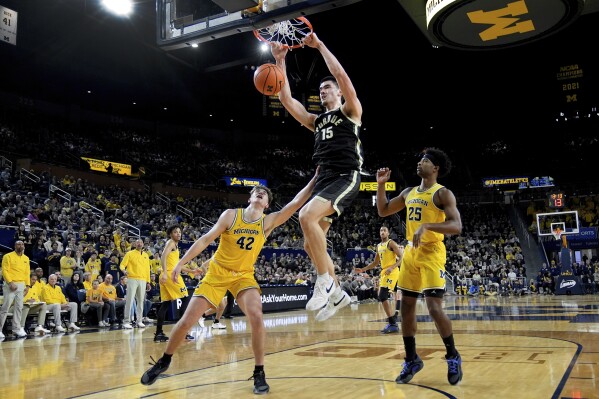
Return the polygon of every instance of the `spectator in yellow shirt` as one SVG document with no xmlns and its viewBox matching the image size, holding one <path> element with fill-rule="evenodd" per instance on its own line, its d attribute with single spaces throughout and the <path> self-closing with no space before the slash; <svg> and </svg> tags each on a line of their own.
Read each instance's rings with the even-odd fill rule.
<svg viewBox="0 0 599 399">
<path fill-rule="evenodd" d="M 37 276 L 34 274 L 30 276 L 31 287 L 25 296 L 21 322 L 21 326 L 24 330 L 29 313 L 38 314 L 37 321 L 37 326 L 34 331 L 43 334 L 50 333 L 50 330 L 45 329 L 44 327 L 47 311 L 47 305 L 41 300 L 42 286 L 41 284 L 35 284 L 37 281 Z"/>
<path fill-rule="evenodd" d="M 138 238 L 134 243 L 135 248 L 126 253 L 121 263 L 120 268 L 127 278 L 127 291 L 125 308 L 124 313 L 124 321 L 122 326 L 125 330 L 133 328 L 131 322 L 131 312 L 134 299 L 136 304 L 137 326 L 141 328 L 145 327 L 142 321 L 145 296 L 145 292 L 150 290 L 150 263 L 148 255 L 143 249 L 144 243 L 142 239 Z"/>
<path fill-rule="evenodd" d="M 70 322 L 68 325 L 68 329 L 74 331 L 80 330 L 80 328 L 76 325 L 78 312 L 77 305 L 75 302 L 68 302 L 62 291 L 61 287 L 57 283 L 57 277 L 55 274 L 51 274 L 48 279 L 48 283 L 43 287 L 41 299 L 47 304 L 48 312 L 53 312 L 57 332 L 65 332 L 65 330 L 62 326 L 60 316 L 61 310 L 70 310 Z"/>
<path fill-rule="evenodd" d="M 15 250 L 3 256 L 2 261 L 2 274 L 4 283 L 3 288 L 3 303 L 0 309 L 0 339 L 5 338 L 2 329 L 7 317 L 9 308 L 14 304 L 12 325 L 15 336 L 22 339 L 28 335 L 21 326 L 21 322 L 24 296 L 27 295 L 30 285 L 30 264 L 29 257 L 24 254 L 25 245 L 22 240 L 15 241 Z"/>
<path fill-rule="evenodd" d="M 83 275 L 82 280 L 83 278 L 83 285 L 86 291 L 90 290 L 92 287 L 92 280 L 91 276 L 92 276 L 90 272 L 84 272 Z"/>
<path fill-rule="evenodd" d="M 94 250 L 85 265 L 85 272 L 89 272 L 91 275 L 91 281 L 96 280 L 96 278 L 100 275 L 102 266 L 100 261 L 102 260 L 98 259 L 98 254 Z"/>
<path fill-rule="evenodd" d="M 69 283 L 75 270 L 77 267 L 77 260 L 73 256 L 73 252 L 71 248 L 66 248 L 65 253 L 60 259 L 60 269 L 65 285 Z"/>
<path fill-rule="evenodd" d="M 107 274 L 103 283 L 99 284 L 99 288 L 102 294 L 102 298 L 104 302 L 108 307 L 108 312 L 104 316 L 100 325 L 101 326 L 109 327 L 113 323 L 116 321 L 116 309 L 120 308 L 125 306 L 125 300 L 117 297 L 116 287 L 112 284 L 113 280 L 113 276 L 111 274 Z"/>
<path fill-rule="evenodd" d="M 86 314 L 89 310 L 91 308 L 95 309 L 97 313 L 98 325 L 100 328 L 105 326 L 103 319 L 107 316 L 110 309 L 109 305 L 104 302 L 103 298 L 102 291 L 99 287 L 99 283 L 96 279 L 92 283 L 92 288 L 86 292 L 86 301 L 82 304 L 81 309 L 82 313 Z"/>
</svg>

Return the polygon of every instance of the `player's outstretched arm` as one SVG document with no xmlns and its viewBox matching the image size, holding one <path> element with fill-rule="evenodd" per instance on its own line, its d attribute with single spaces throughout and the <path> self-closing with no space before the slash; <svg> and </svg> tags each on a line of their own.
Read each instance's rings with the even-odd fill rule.
<svg viewBox="0 0 599 399">
<path fill-rule="evenodd" d="M 292 97 L 289 81 L 286 70 L 286 56 L 289 50 L 283 44 L 276 42 L 270 42 L 271 52 L 276 61 L 276 63 L 282 70 L 285 78 L 285 82 L 279 94 L 279 99 L 288 112 L 300 123 L 311 131 L 315 130 L 314 122 L 317 116 L 318 115 L 308 112 L 301 102 Z"/>
<path fill-rule="evenodd" d="M 381 217 L 385 217 L 398 212 L 405 208 L 405 199 L 411 188 L 406 188 L 397 196 L 388 201 L 385 189 L 385 184 L 390 178 L 391 172 L 389 168 L 380 168 L 377 172 L 377 202 L 376 200 L 378 215 Z"/>
<path fill-rule="evenodd" d="M 304 205 L 311 195 L 318 176 L 320 167 L 317 167 L 315 174 L 308 184 L 294 197 L 294 199 L 284 206 L 281 210 L 271 213 L 265 217 L 264 227 L 266 236 L 267 236 L 277 227 L 284 223 L 297 211 Z"/>
<path fill-rule="evenodd" d="M 344 99 L 345 100 L 342 107 L 345 114 L 354 120 L 361 121 L 362 111 L 362 107 L 353 84 L 347 73 L 339 61 L 320 39 L 318 37 L 315 33 L 311 33 L 304 41 L 304 45 L 317 49 L 321 53 L 330 72 L 336 79 Z"/>
<path fill-rule="evenodd" d="M 233 209 L 226 209 L 221 215 L 218 220 L 207 233 L 200 237 L 189 249 L 179 261 L 173 270 L 171 278 L 175 282 L 176 282 L 183 266 L 187 264 L 201 253 L 208 245 L 214 241 L 233 223 L 236 211 Z"/>
</svg>

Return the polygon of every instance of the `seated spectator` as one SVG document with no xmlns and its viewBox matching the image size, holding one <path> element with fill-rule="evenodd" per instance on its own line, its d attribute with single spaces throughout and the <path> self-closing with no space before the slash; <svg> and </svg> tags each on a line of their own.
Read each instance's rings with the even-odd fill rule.
<svg viewBox="0 0 599 399">
<path fill-rule="evenodd" d="M 301 272 L 297 274 L 297 279 L 296 279 L 294 284 L 297 285 L 308 285 L 308 283 L 304 278 L 303 272 L 302 274 Z"/>
<path fill-rule="evenodd" d="M 92 276 L 90 272 L 84 272 L 83 275 L 83 281 L 82 283 L 86 291 L 92 288 L 92 281 L 91 276 Z"/>
<path fill-rule="evenodd" d="M 99 288 L 102 294 L 102 298 L 106 305 L 108 305 L 108 312 L 104 314 L 102 319 L 103 323 L 100 323 L 100 326 L 109 326 L 114 323 L 116 323 L 116 308 L 124 308 L 125 304 L 125 300 L 117 297 L 117 288 L 112 284 L 113 278 L 111 274 L 107 274 L 103 283 L 99 284 Z"/>
<path fill-rule="evenodd" d="M 65 283 L 67 284 L 70 282 L 71 278 L 77 267 L 77 260 L 73 256 L 73 252 L 71 248 L 66 248 L 65 253 L 60 259 L 60 271 Z"/>
<path fill-rule="evenodd" d="M 69 302 L 64 295 L 60 286 L 57 285 L 57 276 L 53 274 L 48 277 L 48 283 L 43 287 L 42 294 L 42 300 L 46 302 L 48 311 L 53 313 L 57 332 L 65 332 L 65 330 L 62 326 L 60 314 L 61 314 L 61 310 L 70 310 L 70 323 L 67 325 L 69 330 L 77 331 L 81 329 L 76 325 L 78 313 L 77 304 L 74 302 Z"/>
<path fill-rule="evenodd" d="M 92 288 L 86 292 L 86 301 L 81 304 L 81 310 L 84 315 L 91 309 L 95 309 L 97 313 L 98 327 L 105 327 L 104 318 L 107 317 L 110 310 L 109 304 L 104 302 L 102 295 L 102 292 L 99 287 L 99 283 L 96 279 L 92 283 Z"/>
<path fill-rule="evenodd" d="M 86 291 L 81 280 L 81 274 L 77 272 L 73 274 L 70 282 L 66 285 L 64 290 L 66 298 L 71 302 L 76 302 L 79 306 L 81 302 L 79 295 L 80 290 Z"/>
<path fill-rule="evenodd" d="M 53 242 L 50 249 L 47 253 L 47 257 L 46 259 L 48 266 L 48 270 L 49 274 L 54 274 L 55 272 L 60 270 L 60 260 L 62 256 L 62 252 L 58 248 L 58 242 Z"/>
<path fill-rule="evenodd" d="M 97 258 L 99 257 L 97 253 L 94 249 L 90 254 L 89 258 L 85 264 L 85 271 L 90 273 L 91 275 L 91 281 L 96 280 L 99 275 L 100 277 L 101 271 L 101 260 Z"/>
<path fill-rule="evenodd" d="M 47 310 L 47 304 L 41 300 L 42 288 L 42 284 L 36 284 L 37 280 L 37 276 L 34 274 L 30 276 L 30 282 L 31 286 L 24 298 L 24 302 L 21 319 L 21 325 L 24 330 L 27 318 L 29 314 L 37 314 L 37 325 L 34 331 L 41 334 L 50 333 L 50 331 L 44 328 Z"/>
<path fill-rule="evenodd" d="M 62 288 L 63 288 L 65 287 L 65 283 L 64 279 L 63 279 L 60 271 L 57 271 L 54 273 L 57 279 L 57 285 L 58 285 Z"/>
</svg>

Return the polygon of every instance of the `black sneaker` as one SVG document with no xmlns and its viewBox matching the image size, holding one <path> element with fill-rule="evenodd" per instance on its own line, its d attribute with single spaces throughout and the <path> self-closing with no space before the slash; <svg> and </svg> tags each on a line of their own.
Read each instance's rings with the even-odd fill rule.
<svg viewBox="0 0 599 399">
<path fill-rule="evenodd" d="M 462 360 L 459 354 L 453 357 L 449 357 L 448 358 L 446 354 L 446 359 L 448 366 L 448 372 L 447 376 L 448 378 L 448 382 L 452 385 L 458 384 L 461 380 L 463 375 L 461 366 Z"/>
<path fill-rule="evenodd" d="M 164 372 L 168 369 L 170 364 L 168 364 L 164 361 L 162 357 L 156 362 L 151 356 L 151 358 L 154 363 L 148 363 L 153 366 L 143 374 L 141 378 L 141 383 L 144 385 L 152 385 L 156 380 L 160 374 Z"/>
<path fill-rule="evenodd" d="M 403 368 L 400 374 L 396 379 L 396 383 L 401 384 L 405 384 L 409 382 L 414 376 L 418 372 L 423 369 L 424 365 L 423 361 L 417 355 L 414 360 L 410 361 L 404 361 Z"/>
<path fill-rule="evenodd" d="M 155 333 L 154 340 L 154 342 L 165 342 L 169 341 L 169 338 L 163 333 L 165 332 L 161 332 L 159 333 Z"/>
<path fill-rule="evenodd" d="M 187 334 L 185 338 L 188 341 L 195 341 L 195 337 L 193 335 Z"/>
<path fill-rule="evenodd" d="M 254 372 L 253 376 L 248 379 L 249 380 L 254 379 L 254 386 L 253 393 L 256 394 L 265 394 L 269 392 L 269 385 L 266 383 L 264 370 L 259 372 Z"/>
</svg>

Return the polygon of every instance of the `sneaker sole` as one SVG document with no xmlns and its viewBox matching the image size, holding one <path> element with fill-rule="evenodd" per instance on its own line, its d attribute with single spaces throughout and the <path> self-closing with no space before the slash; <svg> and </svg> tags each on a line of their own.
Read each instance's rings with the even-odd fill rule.
<svg viewBox="0 0 599 399">
<path fill-rule="evenodd" d="M 402 380 L 400 380 L 399 375 L 395 380 L 397 384 L 406 384 L 410 382 L 416 374 L 424 368 L 424 364 L 422 363 L 420 366 L 420 368 L 418 370 L 414 371 L 410 375 L 406 377 Z"/>
<path fill-rule="evenodd" d="M 334 307 L 334 311 L 328 315 L 326 317 L 322 316 L 320 312 L 315 317 L 316 321 L 323 321 L 327 320 L 336 314 L 338 310 L 350 304 L 351 300 L 350 301 L 349 296 L 345 295 L 341 302 L 336 306 Z"/>
<path fill-rule="evenodd" d="M 146 385 L 147 386 L 151 385 L 155 383 L 157 379 L 159 379 L 163 372 L 167 370 L 165 368 L 165 370 L 158 374 L 153 380 L 149 381 L 149 377 L 147 377 L 147 372 L 143 374 L 140 381 L 142 385 Z M 144 377 L 146 381 L 145 383 L 144 381 Z"/>
<path fill-rule="evenodd" d="M 456 385 L 460 382 L 461 382 L 463 375 L 464 374 L 460 374 L 459 379 L 457 381 L 453 382 L 449 381 L 449 378 L 448 381 L 451 385 Z"/>
<path fill-rule="evenodd" d="M 308 302 L 306 305 L 306 310 L 310 311 L 314 311 L 319 310 L 325 306 L 328 302 L 328 297 L 323 303 L 319 305 L 317 301 L 312 302 L 308 301 Z"/>
</svg>

